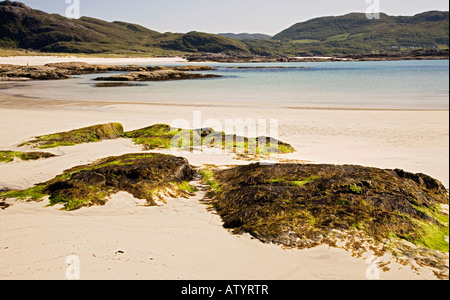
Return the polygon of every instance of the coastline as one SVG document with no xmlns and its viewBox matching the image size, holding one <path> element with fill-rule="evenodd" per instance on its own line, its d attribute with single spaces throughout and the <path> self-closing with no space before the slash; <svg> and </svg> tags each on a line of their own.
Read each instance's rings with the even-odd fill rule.
<svg viewBox="0 0 450 300">
<path fill-rule="evenodd" d="M 223 228 L 221 220 L 201 201 L 204 195 L 203 190 L 190 199 L 168 199 L 167 205 L 151 208 L 139 206 L 138 200 L 125 193 L 116 194 L 104 207 L 83 208 L 73 213 L 47 207 L 41 202 L 11 202 L 12 206 L 0 212 L 2 218 L 0 234 L 4 237 L 0 243 L 0 279 L 65 279 L 66 256 L 79 255 L 82 264 L 81 279 L 284 279 L 367 279 L 366 272 L 370 264 L 370 252 L 358 259 L 342 249 L 322 246 L 307 250 L 287 250 L 275 245 L 261 243 L 248 235 L 236 236 Z M 203 120 L 214 118 L 223 123 L 226 119 L 279 119 L 279 139 L 293 145 L 298 152 L 282 156 L 283 160 L 312 163 L 353 164 L 389 169 L 400 168 L 413 173 L 425 173 L 441 181 L 449 188 L 449 110 L 423 110 L 293 107 L 199 104 L 53 100 L 1 95 L 0 89 L 0 150 L 17 149 L 17 145 L 34 136 L 69 130 L 102 123 L 121 122 L 128 131 L 160 123 L 169 123 L 177 119 L 185 119 L 193 125 L 193 112 L 201 112 Z M 50 150 L 58 156 L 44 160 L 0 164 L 0 188 L 24 189 L 53 178 L 69 168 L 89 163 L 101 158 L 142 151 L 140 147 L 125 139 L 119 139 Z M 392 257 L 384 257 L 383 262 L 389 262 L 390 271 L 381 273 L 381 279 L 436 279 L 432 271 L 425 268 L 415 270 L 397 263 Z M 221 166 L 249 164 L 228 154 L 207 155 L 196 153 L 176 153 L 185 157 L 195 166 L 210 164 Z M 156 152 L 172 154 L 168 149 Z"/>
<path fill-rule="evenodd" d="M 0 64 L 10 64 L 23 66 L 30 65 L 42 66 L 51 63 L 85 62 L 89 64 L 112 65 L 152 65 L 169 64 L 186 63 L 187 61 L 181 57 L 135 57 L 113 58 L 91 57 L 86 57 L 72 56 L 67 54 L 64 56 L 18 56 L 0 57 Z"/>
<path fill-rule="evenodd" d="M 414 60 L 449 60 L 449 56 L 448 51 L 440 55 L 355 55 L 332 57 L 261 57 L 257 56 L 253 57 L 224 56 L 218 55 L 206 55 L 179 57 L 114 57 L 108 58 L 91 56 L 93 57 L 76 56 L 65 53 L 58 54 L 58 56 L 53 55 L 15 56 L 0 56 L 0 64 L 11 64 L 23 66 L 30 65 L 42 66 L 49 63 L 66 62 L 85 62 L 90 64 L 111 65 L 175 65 L 181 63 L 265 63 L 288 62 L 344 62 L 367 61 L 391 61 Z"/>
</svg>

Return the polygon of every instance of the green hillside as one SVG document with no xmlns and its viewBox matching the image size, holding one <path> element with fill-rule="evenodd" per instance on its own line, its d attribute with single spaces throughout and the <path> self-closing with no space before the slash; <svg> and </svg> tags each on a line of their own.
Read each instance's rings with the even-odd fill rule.
<svg viewBox="0 0 450 300">
<path fill-rule="evenodd" d="M 86 17 L 78 19 L 71 19 L 55 14 L 50 14 L 30 8 L 19 2 L 2 1 L 0 5 L 0 48 L 17 48 L 38 50 L 44 52 L 87 53 L 138 53 L 156 55 L 166 55 L 186 53 L 209 52 L 217 53 L 222 52 L 232 55 L 250 54 L 246 45 L 236 40 L 211 34 L 192 32 L 187 34 L 161 33 L 148 29 L 139 25 L 122 22 L 108 22 L 97 19 Z"/>
<path fill-rule="evenodd" d="M 139 25 L 122 22 L 107 22 L 102 20 L 86 17 L 78 19 L 69 19 L 57 14 L 51 14 L 30 8 L 20 2 L 2 1 L 0 5 L 0 49 L 30 49 L 41 52 L 66 53 L 136 55 L 165 56 L 213 53 L 222 55 L 246 57 L 257 56 L 298 56 L 319 55 L 364 54 L 409 51 L 413 49 L 449 49 L 449 12 L 431 11 L 409 17 L 395 17 L 382 14 L 379 20 L 374 19 L 370 20 L 363 13 L 354 13 L 337 17 L 323 17 L 296 24 L 271 38 L 266 35 L 264 40 L 258 35 L 236 35 L 232 34 L 218 35 L 199 32 L 179 33 L 159 33 Z"/>
<path fill-rule="evenodd" d="M 381 14 L 380 19 L 368 19 L 364 13 L 354 13 L 337 17 L 323 17 L 296 24 L 274 36 L 271 44 L 267 44 L 267 48 L 273 45 L 276 41 L 280 41 L 288 51 L 294 51 L 315 52 L 319 54 L 334 54 L 382 52 L 396 50 L 401 51 L 415 48 L 448 49 L 449 45 L 449 12 L 431 11 L 408 17 L 397 17 Z"/>
</svg>

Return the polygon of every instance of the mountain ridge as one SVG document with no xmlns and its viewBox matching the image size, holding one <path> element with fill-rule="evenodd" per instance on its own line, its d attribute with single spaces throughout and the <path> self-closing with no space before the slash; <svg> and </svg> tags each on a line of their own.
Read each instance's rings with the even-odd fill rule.
<svg viewBox="0 0 450 300">
<path fill-rule="evenodd" d="M 191 32 L 185 34 L 173 33 L 160 33 L 139 25 L 119 21 L 109 22 L 89 17 L 82 17 L 78 19 L 69 19 L 57 14 L 49 14 L 29 7 L 20 2 L 2 1 L 0 5 L 0 47 L 30 49 L 45 52 L 86 53 L 133 53 L 172 54 L 206 52 L 219 52 L 234 55 L 251 54 L 246 45 L 236 40 L 207 33 Z"/>
<path fill-rule="evenodd" d="M 51 14 L 31 8 L 20 2 L 2 1 L 0 5 L 0 48 L 13 49 L 30 49 L 34 51 L 70 53 L 135 55 L 167 56 L 218 55 L 236 57 L 286 57 L 309 56 L 331 56 L 398 53 L 420 49 L 437 51 L 444 50 L 448 53 L 449 43 L 449 12 L 432 11 L 421 13 L 414 16 L 391 16 L 382 13 L 379 19 L 369 20 L 364 13 L 352 13 L 341 16 L 321 17 L 295 24 L 272 37 L 256 34 L 213 34 L 194 31 L 186 33 L 161 33 L 136 24 L 119 21 L 109 22 L 89 17 L 82 17 L 78 19 L 70 19 L 57 14 Z"/>
<path fill-rule="evenodd" d="M 348 54 L 352 52 L 357 53 L 365 52 L 370 54 L 372 51 L 383 52 L 405 48 L 448 49 L 449 43 L 449 12 L 429 11 L 412 16 L 390 16 L 384 13 L 380 14 L 380 19 L 368 19 L 365 13 L 352 13 L 341 16 L 317 18 L 295 24 L 274 36 L 271 40 L 303 45 L 304 50 L 318 50 L 326 48 Z"/>
</svg>

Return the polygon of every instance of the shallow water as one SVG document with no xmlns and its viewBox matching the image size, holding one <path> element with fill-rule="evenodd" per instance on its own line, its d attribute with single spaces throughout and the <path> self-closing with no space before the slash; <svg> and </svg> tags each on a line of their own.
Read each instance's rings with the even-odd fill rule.
<svg viewBox="0 0 450 300">
<path fill-rule="evenodd" d="M 195 104 L 218 104 L 235 105 L 239 104 L 273 106 L 338 108 L 412 109 L 449 109 L 449 60 L 444 60 L 432 61 L 353 62 L 301 63 L 269 63 L 245 64 L 203 63 L 218 68 L 218 70 L 206 72 L 220 75 L 224 78 L 197 80 L 161 82 L 149 82 L 141 86 L 99 88 L 94 85 L 99 82 L 91 80 L 102 75 L 96 74 L 77 76 L 73 79 L 60 81 L 38 81 L 22 83 L 12 89 L 2 91 L 8 94 L 69 100 L 94 100 L 114 102 L 172 103 Z M 235 69 L 225 68 L 236 66 L 297 67 L 302 66 L 309 67 L 305 69 Z M 178 63 L 183 66 L 188 63 Z"/>
</svg>

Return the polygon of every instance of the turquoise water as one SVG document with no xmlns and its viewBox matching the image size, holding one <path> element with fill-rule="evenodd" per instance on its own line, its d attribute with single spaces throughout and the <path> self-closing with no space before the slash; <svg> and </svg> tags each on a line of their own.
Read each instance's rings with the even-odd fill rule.
<svg viewBox="0 0 450 300">
<path fill-rule="evenodd" d="M 79 76 L 71 80 L 31 82 L 26 83 L 8 92 L 36 97 L 77 100 L 94 100 L 116 102 L 179 103 L 191 104 L 264 105 L 292 107 L 357 108 L 420 109 L 449 109 L 449 61 L 435 61 L 356 62 L 302 63 L 221 64 L 215 63 L 206 64 L 220 69 L 203 73 L 223 74 L 224 78 L 214 79 L 161 82 L 149 82 L 143 86 L 129 87 L 97 88 L 92 80 L 100 74 Z M 229 66 L 274 66 L 293 67 L 304 66 L 309 68 L 303 69 L 225 69 Z"/>
</svg>

